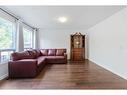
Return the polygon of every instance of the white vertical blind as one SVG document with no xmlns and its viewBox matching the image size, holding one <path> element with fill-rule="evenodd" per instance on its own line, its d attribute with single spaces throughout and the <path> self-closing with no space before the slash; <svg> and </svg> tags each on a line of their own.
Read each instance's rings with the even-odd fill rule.
<svg viewBox="0 0 127 95">
<path fill-rule="evenodd" d="M 17 43 L 16 41 L 17 44 L 16 51 L 24 51 L 24 47 L 23 34 L 23 29 L 22 22 L 19 20 L 17 20 Z"/>
<path fill-rule="evenodd" d="M 34 35 L 33 40 L 33 45 L 34 47 L 32 48 L 37 49 L 38 47 L 38 36 L 37 38 L 38 34 L 38 30 L 36 29 L 34 29 L 34 30 L 33 34 L 34 32 L 33 37 Z"/>
</svg>

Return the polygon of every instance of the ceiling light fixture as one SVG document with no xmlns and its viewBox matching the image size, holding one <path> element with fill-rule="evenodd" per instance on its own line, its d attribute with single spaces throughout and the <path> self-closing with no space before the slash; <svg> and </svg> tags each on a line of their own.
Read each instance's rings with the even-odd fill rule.
<svg viewBox="0 0 127 95">
<path fill-rule="evenodd" d="M 58 20 L 59 22 L 63 23 L 67 22 L 67 18 L 65 17 L 59 17 Z"/>
</svg>

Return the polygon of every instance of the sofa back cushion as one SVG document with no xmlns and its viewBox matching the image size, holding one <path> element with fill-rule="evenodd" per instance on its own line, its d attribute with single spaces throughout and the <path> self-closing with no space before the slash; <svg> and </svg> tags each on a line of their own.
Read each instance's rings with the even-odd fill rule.
<svg viewBox="0 0 127 95">
<path fill-rule="evenodd" d="M 55 56 L 56 54 L 56 49 L 49 49 L 48 52 L 48 56 Z"/>
<path fill-rule="evenodd" d="M 24 51 L 22 52 L 15 52 L 11 54 L 12 60 L 14 61 L 22 59 L 32 59 L 34 57 L 30 55 L 28 51 Z"/>
<path fill-rule="evenodd" d="M 34 57 L 32 58 L 36 58 L 40 56 L 41 54 L 40 50 L 34 49 L 30 49 L 32 50 L 28 50 L 29 54 L 32 56 Z"/>
<path fill-rule="evenodd" d="M 66 49 L 57 49 L 56 52 L 56 56 L 63 56 L 64 54 L 65 52 L 66 54 Z"/>
<path fill-rule="evenodd" d="M 42 57 L 43 56 L 47 56 L 48 54 L 48 49 L 42 49 L 40 50 L 41 52 Z"/>
<path fill-rule="evenodd" d="M 37 52 L 34 50 L 28 50 L 30 56 L 32 56 L 32 60 L 33 59 L 37 57 Z"/>
<path fill-rule="evenodd" d="M 38 50 L 36 50 L 37 54 L 37 57 L 41 56 L 41 52 L 38 48 Z"/>
</svg>

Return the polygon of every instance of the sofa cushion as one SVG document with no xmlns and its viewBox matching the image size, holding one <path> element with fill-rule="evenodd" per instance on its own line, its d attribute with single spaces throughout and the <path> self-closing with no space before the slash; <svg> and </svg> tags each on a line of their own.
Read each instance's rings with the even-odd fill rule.
<svg viewBox="0 0 127 95">
<path fill-rule="evenodd" d="M 50 60 L 51 59 L 64 59 L 64 56 L 45 56 L 43 57 Z"/>
<path fill-rule="evenodd" d="M 55 56 L 56 54 L 56 50 L 54 49 L 49 49 L 48 52 L 48 56 Z"/>
<path fill-rule="evenodd" d="M 12 60 L 14 61 L 22 59 L 32 59 L 34 57 L 30 55 L 28 51 L 24 51 L 22 52 L 15 52 L 11 54 Z"/>
<path fill-rule="evenodd" d="M 46 58 L 46 62 L 50 64 L 51 63 L 65 63 L 65 59 L 64 56 L 43 56 Z"/>
<path fill-rule="evenodd" d="M 37 61 L 37 59 L 22 59 L 17 61 L 25 61 L 23 62 L 27 61 L 25 62 L 30 61 L 32 62 L 33 61 Z"/>
<path fill-rule="evenodd" d="M 41 52 L 42 57 L 43 56 L 47 56 L 48 54 L 48 49 L 42 49 L 40 50 Z"/>
<path fill-rule="evenodd" d="M 65 49 L 57 49 L 56 52 L 56 56 L 63 56 L 65 52 Z"/>
</svg>

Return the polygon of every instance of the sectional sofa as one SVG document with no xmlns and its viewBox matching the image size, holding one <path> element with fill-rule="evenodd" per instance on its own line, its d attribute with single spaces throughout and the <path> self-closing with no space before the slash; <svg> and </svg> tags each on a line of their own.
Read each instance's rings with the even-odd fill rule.
<svg viewBox="0 0 127 95">
<path fill-rule="evenodd" d="M 8 62 L 9 64 L 8 63 L 9 73 L 9 78 L 29 78 L 37 76 L 39 74 L 46 64 L 59 63 L 57 64 L 63 63 L 67 63 L 67 58 L 66 49 L 41 49 L 35 50 L 36 49 L 32 50 L 29 50 L 21 52 L 15 52 L 11 54 L 11 56 L 12 60 Z"/>
</svg>

